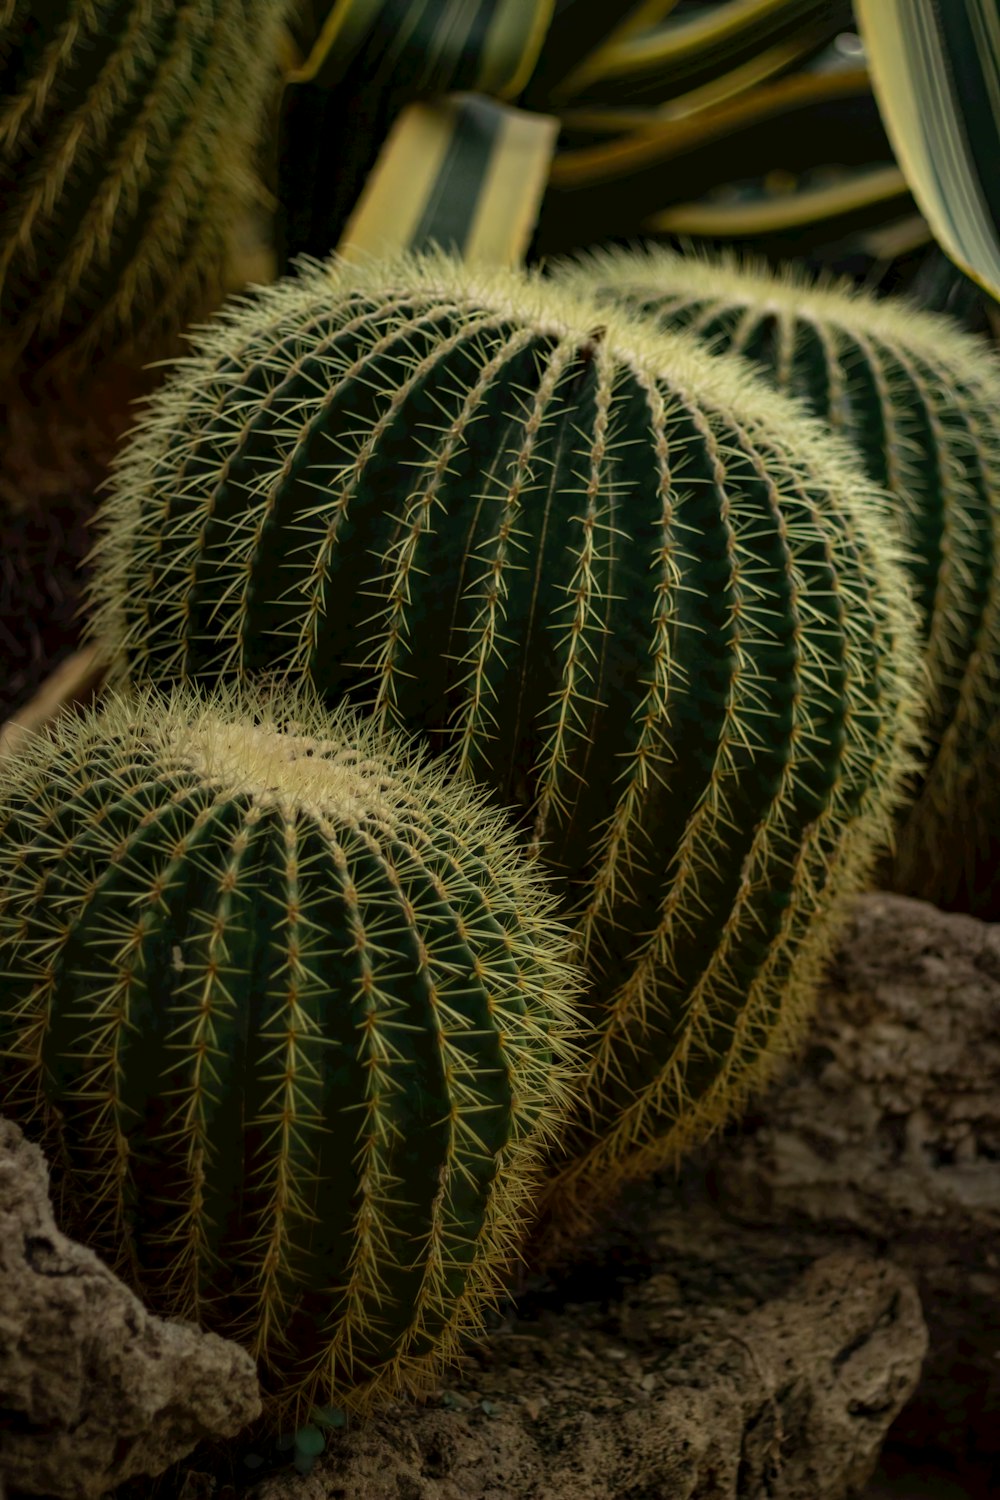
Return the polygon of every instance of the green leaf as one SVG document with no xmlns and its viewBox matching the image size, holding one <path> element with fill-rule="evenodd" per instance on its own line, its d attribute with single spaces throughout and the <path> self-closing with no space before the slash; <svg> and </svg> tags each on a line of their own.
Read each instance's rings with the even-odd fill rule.
<svg viewBox="0 0 1000 1500">
<path fill-rule="evenodd" d="M 547 116 L 516 110 L 477 95 L 457 95 L 437 102 L 411 104 L 397 120 L 337 248 L 344 258 L 439 246 L 474 262 L 515 265 L 523 256 L 534 227 L 555 144 L 557 122 Z"/>
<path fill-rule="evenodd" d="M 855 0 L 855 12 L 868 54 L 874 90 L 900 166 L 936 239 L 955 263 L 995 297 L 1000 297 L 1000 187 L 996 165 L 1000 155 L 1000 3 L 988 0 Z"/>
<path fill-rule="evenodd" d="M 825 45 L 851 21 L 849 0 L 727 0 L 689 15 L 672 16 L 662 24 L 625 37 L 613 36 L 593 51 L 553 94 L 551 104 L 564 107 L 568 100 L 609 104 L 626 102 L 631 106 L 654 103 L 707 85 L 744 68 L 765 53 L 778 53 L 774 65 L 787 67 Z"/>
<path fill-rule="evenodd" d="M 317 82 L 329 88 L 344 79 L 349 70 L 360 69 L 371 82 L 389 83 L 396 95 L 412 91 L 413 98 L 469 88 L 504 98 L 518 95 L 533 70 L 552 17 L 555 0 L 463 0 L 443 5 L 440 0 L 336 0 L 325 16 L 308 57 L 290 81 L 294 83 Z"/>
<path fill-rule="evenodd" d="M 807 239 L 833 240 L 855 230 L 902 217 L 913 211 L 907 185 L 896 164 L 863 69 L 806 72 L 770 82 L 717 106 L 560 153 L 555 160 L 534 246 L 539 254 L 560 253 L 607 239 L 654 234 L 749 240 L 791 235 L 790 253 L 799 253 Z"/>
<path fill-rule="evenodd" d="M 278 196 L 280 200 L 279 259 L 283 265 L 300 253 L 323 256 L 337 244 L 393 126 L 408 105 L 466 91 L 513 99 L 524 87 L 545 37 L 556 0 L 384 0 L 336 0 L 323 16 L 323 0 L 313 0 L 313 45 L 303 65 L 289 75 L 279 131 Z"/>
</svg>

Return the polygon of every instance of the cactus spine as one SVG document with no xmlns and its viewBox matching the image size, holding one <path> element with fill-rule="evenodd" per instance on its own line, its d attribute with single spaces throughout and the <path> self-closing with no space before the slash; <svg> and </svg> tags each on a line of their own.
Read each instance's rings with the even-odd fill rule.
<svg viewBox="0 0 1000 1500">
<path fill-rule="evenodd" d="M 937 900 L 955 898 L 976 845 L 995 824 L 998 807 L 997 744 L 1000 737 L 1000 366 L 990 348 L 946 318 L 847 288 L 811 283 L 793 267 L 780 276 L 729 261 L 713 263 L 652 248 L 643 253 L 603 253 L 557 273 L 569 284 L 623 304 L 667 328 L 689 329 L 712 346 L 747 356 L 781 389 L 805 399 L 812 411 L 853 442 L 872 480 L 890 491 L 921 616 L 922 642 L 931 687 L 924 725 L 932 757 L 918 802 L 900 831 L 894 879 L 901 887 Z"/>
<path fill-rule="evenodd" d="M 552 897 L 503 820 L 478 794 L 372 729 L 297 700 L 204 702 L 183 694 L 123 698 L 67 723 L 0 770 L 0 966 L 0 1093 L 15 1118 L 40 1115 L 53 1161 L 85 1196 L 87 1237 L 114 1255 L 154 1306 L 246 1340 L 261 1360 L 276 1414 L 302 1415 L 315 1399 L 359 1406 L 434 1374 L 497 1291 L 531 1202 L 540 1150 L 562 1117 L 576 975 L 565 963 L 567 931 L 551 918 Z"/>
<path fill-rule="evenodd" d="M 349 268 L 312 267 L 225 313 L 157 396 L 120 464 L 104 516 L 94 630 L 133 679 L 211 681 L 276 669 L 425 737 L 520 811 L 523 835 L 559 879 L 591 977 L 589 1063 L 559 1180 L 569 1209 L 668 1159 L 723 1118 L 764 1075 L 802 1020 L 838 898 L 861 884 L 898 796 L 912 711 L 915 633 L 904 582 L 877 498 L 840 445 L 742 368 L 528 276 L 484 276 L 433 258 Z"/>
<path fill-rule="evenodd" d="M 290 0 L 64 0 L 40 8 L 29 0 L 0 0 L 0 374 L 28 351 L 32 364 L 52 359 L 84 369 L 93 355 L 134 343 L 153 349 L 223 292 L 227 240 L 254 193 L 253 154 L 270 92 L 278 86 L 275 53 Z"/>
</svg>

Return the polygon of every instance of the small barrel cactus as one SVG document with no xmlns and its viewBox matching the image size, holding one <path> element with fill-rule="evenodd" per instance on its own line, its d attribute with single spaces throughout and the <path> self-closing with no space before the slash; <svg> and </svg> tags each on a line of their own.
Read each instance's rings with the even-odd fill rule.
<svg viewBox="0 0 1000 1500">
<path fill-rule="evenodd" d="M 38 1125 L 90 1241 L 109 1254 L 155 1307 L 244 1340 L 260 1359 L 276 1416 L 304 1415 L 314 1400 L 358 1407 L 433 1375 L 497 1293 L 532 1204 L 539 1152 L 563 1115 L 577 976 L 565 960 L 569 933 L 551 916 L 552 896 L 495 808 L 392 739 L 298 699 L 205 701 L 183 694 L 124 697 L 58 726 L 0 768 L 0 1091 L 4 1112 Z"/>
<path fill-rule="evenodd" d="M 269 103 L 279 84 L 276 54 L 290 0 L 74 0 L 40 6 L 31 0 L 0 0 L 0 375 L 26 352 L 32 366 L 52 362 L 86 368 L 92 355 L 138 343 L 151 350 L 223 294 L 228 240 L 256 192 L 252 161 Z"/>
<path fill-rule="evenodd" d="M 691 338 L 663 336 L 524 274 L 483 275 L 436 257 L 354 267 L 312 267 L 224 314 L 154 399 L 119 467 L 104 515 L 93 624 L 124 677 L 211 682 L 273 669 L 417 732 L 519 811 L 526 844 L 557 876 L 589 974 L 589 1063 L 558 1181 L 566 1213 L 665 1160 L 720 1121 L 770 1069 L 805 1012 L 838 897 L 862 883 L 900 791 L 914 690 L 915 631 L 906 586 L 875 494 L 837 443 L 737 363 L 710 358 Z"/>
<path fill-rule="evenodd" d="M 987 345 L 944 317 L 848 288 L 816 284 L 792 267 L 783 276 L 725 261 L 714 263 L 653 247 L 644 252 L 599 254 L 556 273 L 569 284 L 618 302 L 669 329 L 689 329 L 714 348 L 745 355 L 781 389 L 804 399 L 815 414 L 852 441 L 873 481 L 890 491 L 921 616 L 922 642 L 930 686 L 924 727 L 931 753 L 925 784 L 899 835 L 895 879 L 902 888 L 936 899 L 954 899 L 966 877 L 978 843 L 994 830 L 1000 805 L 997 747 L 1000 739 L 1000 363 Z"/>
</svg>

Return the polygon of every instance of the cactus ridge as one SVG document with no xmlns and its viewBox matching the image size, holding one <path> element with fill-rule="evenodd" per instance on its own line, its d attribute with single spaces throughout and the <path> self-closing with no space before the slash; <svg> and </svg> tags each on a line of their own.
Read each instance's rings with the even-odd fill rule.
<svg viewBox="0 0 1000 1500">
<path fill-rule="evenodd" d="M 908 773 L 917 688 L 915 624 L 881 496 L 860 477 L 850 451 L 735 362 L 708 358 L 693 336 L 670 336 L 528 275 L 486 276 L 428 257 L 363 267 L 302 266 L 299 277 L 224 312 L 154 400 L 118 468 L 102 521 L 92 633 L 110 643 L 120 677 L 209 681 L 266 670 L 310 679 L 332 700 L 344 695 L 382 723 L 416 729 L 521 813 L 522 834 L 557 877 L 576 926 L 577 952 L 590 963 L 590 1056 L 564 1186 L 591 1201 L 647 1160 L 667 1161 L 725 1115 L 795 1033 L 826 941 L 827 909 L 863 879 Z"/>
<path fill-rule="evenodd" d="M 315 1399 L 359 1406 L 431 1379 L 497 1294 L 534 1202 L 542 1150 L 550 1150 L 567 1108 L 577 974 L 567 962 L 568 930 L 553 918 L 554 897 L 494 807 L 398 740 L 294 696 L 274 704 L 231 692 L 209 704 L 188 692 L 119 698 L 39 741 L 0 774 L 0 952 L 6 987 L 0 1010 L 0 1086 L 15 1117 L 37 1120 L 68 1183 L 85 1196 L 87 1233 L 159 1308 L 244 1340 L 262 1363 L 276 1414 L 304 1416 Z"/>
<path fill-rule="evenodd" d="M 880 301 L 854 287 L 811 281 L 795 266 L 777 274 L 731 257 L 712 262 L 651 247 L 641 252 L 595 254 L 557 272 L 566 283 L 615 300 L 664 327 L 687 329 L 717 349 L 744 355 L 856 446 L 872 479 L 892 493 L 920 615 L 925 664 L 931 686 L 923 725 L 931 754 L 919 801 L 899 834 L 896 879 L 934 898 L 953 897 L 964 845 L 974 843 L 996 800 L 996 774 L 989 770 L 997 731 L 1000 673 L 1000 364 L 990 348 L 945 317 L 927 313 L 900 300 Z"/>
<path fill-rule="evenodd" d="M 251 170 L 257 130 L 277 69 L 275 57 L 290 0 L 89 0 L 47 5 L 43 20 L 30 0 L 0 0 L 0 366 L 9 369 L 25 351 L 83 369 L 93 354 L 131 345 L 135 339 L 152 348 L 223 294 L 228 240 L 245 206 L 260 193 Z"/>
</svg>

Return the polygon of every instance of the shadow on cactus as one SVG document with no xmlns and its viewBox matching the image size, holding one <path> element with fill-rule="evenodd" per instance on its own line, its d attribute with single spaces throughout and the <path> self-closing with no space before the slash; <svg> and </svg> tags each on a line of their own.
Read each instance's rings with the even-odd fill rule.
<svg viewBox="0 0 1000 1500">
<path fill-rule="evenodd" d="M 28 0 L 0 1 L 0 374 L 25 355 L 33 367 L 51 360 L 85 370 L 92 356 L 133 344 L 152 351 L 224 294 L 227 256 L 235 228 L 259 192 L 253 173 L 257 136 L 278 84 L 276 48 L 291 0 L 86 0 L 39 7 Z"/>
<path fill-rule="evenodd" d="M 739 352 L 853 443 L 873 481 L 890 491 L 920 612 L 923 650 L 931 688 L 924 726 L 932 753 L 919 798 L 900 830 L 893 880 L 899 889 L 937 901 L 976 903 L 984 883 L 976 864 L 985 856 L 995 865 L 1000 755 L 1000 364 L 990 347 L 949 320 L 901 301 L 880 301 L 851 287 L 814 284 L 792 267 L 780 276 L 731 260 L 709 261 L 652 248 L 642 253 L 610 252 L 557 270 L 560 281 L 627 306 L 665 328 L 691 330 L 715 349 Z"/>
<path fill-rule="evenodd" d="M 232 694 L 211 704 L 183 694 L 123 698 L 60 725 L 0 769 L 0 1088 L 5 1112 L 39 1130 L 87 1237 L 159 1309 L 245 1341 L 259 1359 L 274 1420 L 300 1420 L 317 1401 L 358 1408 L 432 1379 L 498 1293 L 532 1208 L 540 1155 L 564 1116 L 577 977 L 541 871 L 528 864 L 501 814 L 398 741 L 295 698 L 253 704 Z"/>
<path fill-rule="evenodd" d="M 571 1218 L 632 1177 L 669 1162 L 742 1103 L 798 1035 L 841 899 L 862 885 L 889 827 L 910 758 L 916 651 L 912 606 L 880 500 L 847 450 L 741 366 L 524 274 L 482 275 L 435 257 L 359 267 L 311 267 L 224 313 L 153 401 L 120 464 L 104 514 L 94 625 L 124 678 L 211 682 L 272 669 L 311 680 L 329 700 L 345 696 L 380 722 L 419 730 L 461 770 L 519 809 L 523 837 L 556 876 L 590 974 L 588 1069 L 553 1190 Z"/>
</svg>

